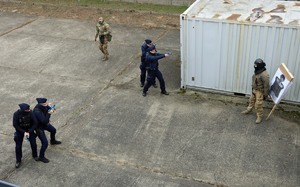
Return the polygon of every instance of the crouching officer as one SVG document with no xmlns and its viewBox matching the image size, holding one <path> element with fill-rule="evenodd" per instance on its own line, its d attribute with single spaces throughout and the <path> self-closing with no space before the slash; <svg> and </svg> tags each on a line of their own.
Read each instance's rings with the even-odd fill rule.
<svg viewBox="0 0 300 187">
<path fill-rule="evenodd" d="M 13 115 L 13 125 L 16 131 L 14 134 L 14 140 L 16 144 L 15 148 L 16 158 L 16 163 L 14 167 L 19 168 L 21 164 L 22 152 L 22 146 L 23 140 L 25 137 L 28 141 L 29 140 L 32 152 L 32 156 L 37 162 L 38 160 L 37 151 L 36 136 L 34 132 L 37 126 L 37 121 L 31 110 L 29 105 L 25 103 L 20 103 L 22 104 L 19 104 L 20 109 L 16 111 Z"/>
<path fill-rule="evenodd" d="M 152 45 L 152 46 L 148 48 L 148 52 L 146 55 L 146 66 L 147 72 L 148 72 L 146 85 L 144 86 L 142 95 L 145 97 L 150 86 L 154 84 L 155 78 L 157 78 L 158 79 L 160 84 L 161 94 L 168 95 L 170 94 L 166 91 L 165 84 L 162 73 L 160 71 L 158 68 L 159 67 L 158 60 L 169 56 L 169 54 L 163 54 L 157 53 L 156 49 L 154 45 Z"/>
<path fill-rule="evenodd" d="M 56 132 L 56 128 L 54 127 L 49 123 L 50 121 L 51 114 L 55 112 L 55 110 L 51 108 L 47 102 L 47 98 L 36 98 L 36 99 L 38 103 L 35 107 L 33 111 L 34 114 L 38 122 L 37 133 L 37 135 L 40 140 L 42 145 L 40 150 L 39 161 L 46 163 L 50 162 L 49 161 L 45 156 L 45 152 L 48 146 L 48 142 L 47 138 L 45 134 L 45 130 L 50 132 L 50 144 L 54 145 L 57 144 L 61 144 L 61 142 L 56 140 L 55 137 Z"/>
</svg>

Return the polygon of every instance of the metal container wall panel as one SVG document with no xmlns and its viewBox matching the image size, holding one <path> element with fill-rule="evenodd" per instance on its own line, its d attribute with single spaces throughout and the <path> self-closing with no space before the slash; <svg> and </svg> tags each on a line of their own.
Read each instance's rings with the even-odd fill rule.
<svg viewBox="0 0 300 187">
<path fill-rule="evenodd" d="M 285 101 L 300 102 L 300 27 L 279 26 L 267 24 L 254 24 L 240 23 L 229 21 L 224 21 L 209 19 L 202 19 L 181 14 L 181 73 L 182 79 L 181 86 L 205 89 L 210 89 L 222 92 L 226 92 L 251 94 L 251 79 L 254 70 L 253 63 L 257 58 L 262 58 L 267 64 L 267 70 L 272 78 L 281 63 L 285 63 L 295 78 L 291 87 L 283 98 Z"/>
</svg>

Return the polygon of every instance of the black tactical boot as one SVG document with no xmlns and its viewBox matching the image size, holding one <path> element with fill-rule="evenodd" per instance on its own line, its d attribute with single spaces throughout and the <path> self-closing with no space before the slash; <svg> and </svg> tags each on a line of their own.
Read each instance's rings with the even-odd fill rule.
<svg viewBox="0 0 300 187">
<path fill-rule="evenodd" d="M 35 156 L 37 157 L 33 157 L 35 161 L 39 161 L 39 157 Z"/>
<path fill-rule="evenodd" d="M 52 145 L 61 144 L 61 141 L 53 140 L 51 140 L 50 143 Z"/>
<path fill-rule="evenodd" d="M 17 161 L 15 165 L 15 168 L 19 168 L 21 164 L 21 160 L 20 162 Z"/>
<path fill-rule="evenodd" d="M 168 95 L 170 94 L 166 91 L 161 91 L 161 94 Z"/>
<path fill-rule="evenodd" d="M 44 157 L 43 158 L 39 158 L 39 162 L 40 161 L 44 163 L 49 163 L 49 159 L 48 159 Z"/>
</svg>

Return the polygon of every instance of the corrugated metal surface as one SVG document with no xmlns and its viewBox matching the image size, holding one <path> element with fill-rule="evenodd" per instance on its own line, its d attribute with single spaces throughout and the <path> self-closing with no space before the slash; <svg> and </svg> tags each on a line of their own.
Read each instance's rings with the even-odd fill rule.
<svg viewBox="0 0 300 187">
<path fill-rule="evenodd" d="M 285 63 L 295 78 L 293 84 L 284 97 L 284 100 L 294 102 L 300 103 L 300 27 L 293 25 L 247 22 L 240 22 L 236 20 L 226 20 L 202 18 L 196 15 L 205 9 L 205 5 L 210 0 L 197 0 L 181 17 L 181 62 L 182 60 L 181 75 L 182 79 L 181 86 L 186 87 L 202 88 L 225 92 L 251 94 L 251 77 L 254 71 L 253 64 L 256 58 L 262 58 L 267 64 L 267 70 L 272 78 L 281 63 Z"/>
<path fill-rule="evenodd" d="M 192 16 L 209 19 L 224 20 L 235 20 L 239 22 L 250 22 L 271 24 L 292 25 L 300 25 L 300 19 L 299 21 L 300 11 L 300 2 L 294 1 L 288 1 L 262 0 L 206 0 L 202 0 L 201 3 L 193 3 L 198 5 L 193 8 L 194 9 L 186 13 Z"/>
</svg>

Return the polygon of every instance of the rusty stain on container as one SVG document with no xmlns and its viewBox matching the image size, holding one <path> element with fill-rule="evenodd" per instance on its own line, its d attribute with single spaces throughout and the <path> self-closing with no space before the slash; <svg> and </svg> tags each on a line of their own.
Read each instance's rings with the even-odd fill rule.
<svg viewBox="0 0 300 187">
<path fill-rule="evenodd" d="M 226 19 L 228 20 L 237 20 L 237 18 L 241 16 L 241 14 L 233 14 Z"/>
<path fill-rule="evenodd" d="M 221 15 L 217 13 L 217 14 L 214 15 L 213 18 L 216 19 L 220 17 Z"/>
<path fill-rule="evenodd" d="M 229 0 L 224 0 L 224 4 L 231 4 L 233 3 Z"/>
<path fill-rule="evenodd" d="M 280 5 L 280 4 L 276 6 L 278 7 L 274 9 L 269 12 L 273 12 L 274 14 L 274 12 L 279 13 L 284 13 L 285 11 L 285 6 L 284 5 Z"/>
<path fill-rule="evenodd" d="M 280 21 L 283 19 L 279 16 L 271 15 L 271 19 L 268 20 L 267 23 L 279 23 L 277 24 L 282 23 L 284 22 Z"/>
<path fill-rule="evenodd" d="M 298 21 L 296 20 L 294 20 L 288 23 L 290 25 L 298 25 Z"/>
<path fill-rule="evenodd" d="M 255 21 L 260 18 L 263 17 L 264 11 L 263 12 L 262 8 L 256 8 L 252 10 L 254 12 L 252 13 L 251 13 L 249 18 L 248 19 L 250 20 L 247 20 L 252 22 Z"/>
</svg>

